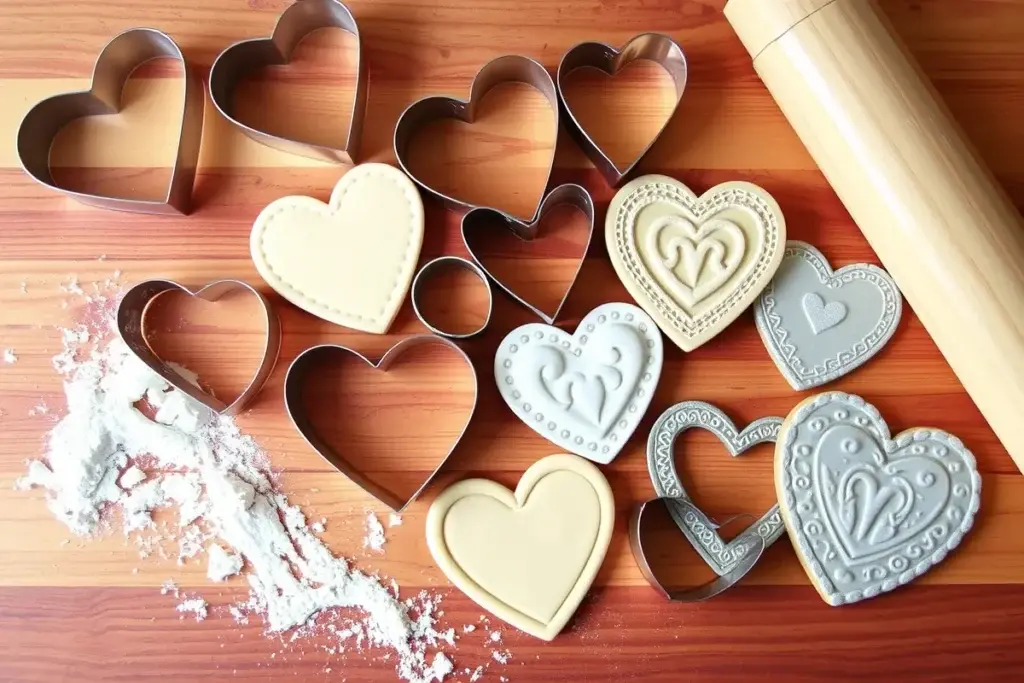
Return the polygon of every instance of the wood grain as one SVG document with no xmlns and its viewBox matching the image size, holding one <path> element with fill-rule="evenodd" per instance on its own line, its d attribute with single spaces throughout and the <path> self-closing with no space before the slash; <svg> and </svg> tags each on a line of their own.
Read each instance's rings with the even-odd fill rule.
<svg viewBox="0 0 1024 683">
<path fill-rule="evenodd" d="M 392 681 L 395 673 L 378 651 L 329 656 L 315 640 L 294 648 L 261 636 L 262 624 L 237 625 L 218 610 L 204 623 L 181 620 L 158 586 L 168 578 L 222 606 L 245 592 L 240 579 L 212 588 L 201 563 L 176 564 L 177 546 L 145 560 L 120 535 L 74 540 L 49 513 L 40 493 L 11 490 L 64 405 L 50 357 L 61 349 L 59 328 L 96 314 L 98 305 L 66 291 L 74 278 L 87 294 L 157 275 L 195 284 L 231 276 L 262 285 L 248 257 L 248 230 L 263 205 L 285 194 L 308 194 L 324 200 L 344 169 L 265 149 L 234 131 L 208 107 L 194 215 L 175 219 L 128 215 L 89 209 L 37 187 L 19 169 L 12 140 L 20 117 L 40 97 L 86 85 L 96 53 L 111 35 L 133 25 L 151 25 L 170 32 L 202 74 L 231 41 L 268 34 L 285 0 L 96 0 L 5 0 L 0 9 L 0 349 L 13 348 L 19 359 L 0 370 L 0 633 L 3 681 L 282 680 Z M 566 633 L 548 645 L 503 628 L 513 661 L 489 668 L 483 680 L 677 681 L 1014 680 L 1024 668 L 1024 537 L 1024 480 L 910 310 L 891 344 L 868 365 L 830 387 L 861 394 L 880 408 L 894 430 L 927 423 L 959 435 L 977 456 L 985 485 L 978 525 L 957 553 L 914 585 L 850 608 L 829 608 L 815 595 L 786 540 L 779 541 L 740 587 L 703 605 L 669 605 L 645 584 L 630 555 L 624 529 L 628 510 L 652 493 L 643 452 L 645 434 L 660 411 L 683 399 L 711 400 L 741 425 L 762 415 L 783 415 L 800 399 L 773 366 L 747 313 L 716 339 L 686 356 L 668 343 L 662 382 L 637 435 L 607 469 L 620 511 L 611 550 L 591 595 Z M 361 0 L 350 3 L 363 31 L 371 78 L 364 144 L 368 160 L 392 161 L 391 132 L 403 107 L 429 93 L 465 97 L 474 72 L 488 59 L 511 51 L 532 56 L 553 70 L 564 51 L 583 39 L 620 44 L 643 30 L 666 31 L 684 45 L 692 71 L 681 108 L 640 170 L 670 174 L 699 191 L 733 178 L 759 183 L 780 202 L 792 238 L 813 242 L 836 264 L 878 260 L 758 78 L 744 49 L 721 14 L 725 0 L 644 1 Z M 282 370 L 302 349 L 331 340 L 376 356 L 402 336 L 425 330 L 405 304 L 388 336 L 363 335 L 320 321 L 273 297 L 285 332 L 279 369 L 239 423 L 266 447 L 283 487 L 314 518 L 326 517 L 325 541 L 360 567 L 397 578 L 405 594 L 447 586 L 430 559 L 421 530 L 428 503 L 446 483 L 481 474 L 511 486 L 532 462 L 557 450 L 508 412 L 490 378 L 495 345 L 508 330 L 532 318 L 497 291 L 489 331 L 462 345 L 475 362 L 481 391 L 477 418 L 438 481 L 389 533 L 385 555 L 362 549 L 364 510 L 386 512 L 309 449 L 283 415 Z M 1024 0 L 887 0 L 882 7 L 1017 207 L 1024 205 Z M 465 195 L 524 214 L 532 212 L 555 140 L 544 100 L 524 87 L 494 92 L 481 124 L 429 132 L 416 151 L 424 173 Z M 83 122 L 63 135 L 53 153 L 63 182 L 86 188 L 145 194 L 157 191 L 167 176 L 176 73 L 159 65 L 140 70 L 126 88 L 124 116 Z M 346 123 L 337 117 L 351 97 L 350 42 L 330 30 L 305 41 L 293 65 L 253 75 L 239 96 L 256 122 L 330 136 Z M 684 436 L 675 453 L 687 487 L 710 514 L 759 513 L 774 502 L 768 447 L 734 460 L 707 434 Z M 665 99 L 658 71 L 640 67 L 614 81 L 586 75 L 574 89 L 574 109 L 584 109 L 618 155 L 628 158 L 660 123 Z M 208 381 L 229 392 L 251 367 L 258 331 L 240 309 L 225 326 L 212 326 L 205 312 L 176 304 L 159 327 L 167 352 L 202 368 Z M 555 224 L 533 245 L 488 240 L 484 257 L 528 295 L 556 299 L 579 257 L 582 231 Z M 559 324 L 569 330 L 599 302 L 628 299 L 598 238 L 590 249 Z M 399 486 L 415 486 L 434 465 L 411 432 L 425 424 L 408 424 L 370 473 Z M 599 226 L 612 192 L 562 131 L 557 136 L 553 182 L 579 181 L 595 195 Z M 423 261 L 443 253 L 465 255 L 457 216 L 428 202 Z M 709 572 L 671 530 L 662 530 L 663 565 L 679 586 L 705 581 Z M 479 316 L 483 292 L 438 282 L 438 295 L 457 303 L 441 314 Z M 459 671 L 488 662 L 489 651 L 480 632 L 453 651 Z M 450 589 L 443 620 L 454 626 L 477 622 L 480 609 Z M 382 408 L 373 396 L 360 388 L 360 406 Z M 428 393 L 409 388 L 409 402 L 424 406 Z"/>
</svg>

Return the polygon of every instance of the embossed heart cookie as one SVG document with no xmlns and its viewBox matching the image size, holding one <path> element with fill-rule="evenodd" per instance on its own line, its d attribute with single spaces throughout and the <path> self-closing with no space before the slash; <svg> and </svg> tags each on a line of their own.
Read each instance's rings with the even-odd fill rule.
<svg viewBox="0 0 1024 683">
<path fill-rule="evenodd" d="M 871 264 L 851 264 L 834 271 L 820 251 L 806 242 L 788 241 L 782 264 L 755 304 L 755 321 L 760 335 L 776 365 L 794 389 L 801 390 L 821 385 L 843 376 L 866 362 L 881 350 L 894 334 L 902 313 L 902 297 L 894 281 L 885 271 Z"/>
<path fill-rule="evenodd" d="M 667 176 L 647 175 L 625 184 L 614 197 L 607 212 L 605 238 L 612 264 L 629 293 L 683 351 L 692 351 L 724 329 L 752 303 L 770 281 L 782 259 L 786 238 L 785 222 L 779 206 L 767 192 L 752 183 L 736 181 L 719 184 L 699 197 L 683 184 Z"/>
<path fill-rule="evenodd" d="M 865 600 L 904 585 L 945 559 L 971 528 L 979 507 L 981 482 L 973 455 L 957 437 L 933 428 L 911 428 L 891 438 L 888 426 L 875 407 L 854 395 L 832 391 L 809 398 L 797 405 L 785 419 L 777 443 L 775 465 L 776 486 L 781 512 L 801 563 L 821 597 L 832 606 Z"/>
<path fill-rule="evenodd" d="M 597 307 L 585 316 L 573 335 L 553 326 L 539 323 L 526 324 L 510 332 L 499 345 L 494 362 L 495 377 L 502 397 L 516 415 L 541 436 L 571 452 L 602 464 L 610 463 L 632 435 L 652 399 L 662 369 L 663 357 L 662 340 L 654 321 L 636 306 L 623 303 L 609 303 Z"/>
<path fill-rule="evenodd" d="M 414 184 L 403 172 L 387 164 L 371 163 L 354 166 L 337 182 L 328 204 L 307 196 L 289 196 L 271 202 L 257 217 L 250 236 L 251 255 L 261 277 L 283 297 L 302 309 L 331 322 L 367 332 L 382 334 L 387 331 L 402 304 L 414 274 L 423 240 L 424 216 L 421 198 Z"/>
</svg>

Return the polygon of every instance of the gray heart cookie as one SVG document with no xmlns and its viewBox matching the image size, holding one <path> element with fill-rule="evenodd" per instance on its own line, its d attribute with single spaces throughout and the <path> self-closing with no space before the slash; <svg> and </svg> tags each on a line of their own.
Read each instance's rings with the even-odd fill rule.
<svg viewBox="0 0 1024 683">
<path fill-rule="evenodd" d="M 686 401 L 669 408 L 656 421 L 649 436 L 647 449 L 648 467 L 657 496 L 681 499 L 691 502 L 684 489 L 675 467 L 672 447 L 679 435 L 691 428 L 700 428 L 709 431 L 721 440 L 733 457 L 738 456 L 758 444 L 775 442 L 783 421 L 776 416 L 757 419 L 740 432 L 724 413 L 713 405 L 699 401 Z M 752 536 L 761 536 L 766 548 L 786 531 L 777 504 L 759 519 L 727 543 L 721 539 L 714 524 L 703 515 L 687 514 L 681 508 L 667 506 L 675 523 L 709 566 L 721 577 L 731 571 L 754 544 L 750 543 Z"/>
<path fill-rule="evenodd" d="M 892 338 L 901 317 L 902 297 L 892 278 L 882 269 L 870 264 L 852 264 L 833 271 L 824 256 L 812 245 L 798 241 L 788 241 L 782 262 L 773 279 L 762 293 L 754 307 L 756 325 L 764 344 L 781 372 L 794 389 L 803 390 L 821 385 L 845 375 L 873 357 Z"/>
<path fill-rule="evenodd" d="M 955 436 L 932 428 L 912 428 L 891 438 L 887 424 L 876 409 L 858 396 L 830 391 L 807 399 L 794 408 L 783 424 L 775 459 L 776 487 L 785 524 L 802 564 L 822 598 L 830 605 L 852 603 L 890 591 L 918 577 L 947 557 L 971 527 L 979 507 L 981 482 L 974 457 Z"/>
</svg>

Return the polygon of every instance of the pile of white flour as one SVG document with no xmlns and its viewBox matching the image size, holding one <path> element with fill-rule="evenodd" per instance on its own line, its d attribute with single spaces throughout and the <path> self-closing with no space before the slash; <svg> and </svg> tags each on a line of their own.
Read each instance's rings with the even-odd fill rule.
<svg viewBox="0 0 1024 683">
<path fill-rule="evenodd" d="M 218 416 L 171 387 L 130 353 L 120 340 L 102 341 L 90 350 L 100 328 L 84 326 L 64 333 L 65 351 L 54 358 L 54 366 L 63 376 L 68 411 L 48 434 L 44 458 L 33 461 L 17 486 L 45 488 L 49 509 L 74 533 L 85 537 L 103 532 L 118 518 L 125 533 L 142 538 L 143 555 L 160 547 L 145 548 L 145 533 L 156 528 L 152 512 L 161 508 L 177 508 L 177 527 L 170 532 L 179 544 L 179 562 L 206 553 L 208 578 L 216 582 L 242 572 L 251 590 L 247 600 L 229 608 L 236 620 L 245 621 L 254 614 L 263 618 L 268 632 L 276 634 L 308 624 L 320 611 L 333 607 L 354 608 L 360 616 L 346 621 L 348 627 L 329 630 L 341 641 L 356 634 L 360 645 L 386 648 L 399 676 L 410 683 L 440 681 L 453 671 L 453 664 L 438 646 L 454 646 L 453 629 L 437 631 L 436 597 L 421 593 L 417 599 L 399 600 L 397 584 L 387 586 L 335 556 L 313 531 L 324 528 L 318 521 L 310 525 L 302 511 L 292 504 L 269 477 L 266 454 L 230 418 Z M 190 597 L 178 609 L 201 620 L 207 613 L 204 600 Z"/>
</svg>

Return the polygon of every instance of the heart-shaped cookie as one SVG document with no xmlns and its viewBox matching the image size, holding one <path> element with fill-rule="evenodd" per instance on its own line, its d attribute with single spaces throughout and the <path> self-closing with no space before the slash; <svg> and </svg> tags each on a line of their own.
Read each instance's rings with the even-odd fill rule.
<svg viewBox="0 0 1024 683">
<path fill-rule="evenodd" d="M 654 424 L 649 436 L 647 450 L 648 468 L 657 496 L 691 501 L 676 470 L 673 448 L 678 436 L 692 428 L 700 428 L 711 432 L 724 444 L 732 456 L 739 456 L 756 445 L 775 442 L 783 419 L 775 417 L 766 417 L 756 420 L 740 431 L 722 411 L 713 405 L 699 401 L 686 401 L 673 406 L 663 413 Z M 773 506 L 756 521 L 728 542 L 723 541 L 715 528 L 702 519 L 703 515 L 691 514 L 677 506 L 669 505 L 668 509 L 675 523 L 709 566 L 720 576 L 729 573 L 744 556 L 746 549 L 750 547 L 750 537 L 756 535 L 764 539 L 764 547 L 768 547 L 785 532 L 778 505 Z"/>
<path fill-rule="evenodd" d="M 250 239 L 251 255 L 259 273 L 270 286 L 293 304 L 330 322 L 371 333 L 385 334 L 401 306 L 415 271 L 423 239 L 424 217 L 422 202 L 414 184 L 400 170 L 386 164 L 372 163 L 354 167 L 337 182 L 328 205 L 306 196 L 290 196 L 273 201 L 256 217 Z"/>
<path fill-rule="evenodd" d="M 783 422 L 776 449 L 775 478 L 781 511 L 798 556 L 821 597 L 832 606 L 861 601 L 906 584 L 946 558 L 972 526 L 980 501 L 981 481 L 974 458 L 959 439 L 943 431 L 929 428 L 911 428 L 891 438 L 888 426 L 876 408 L 858 396 L 831 391 L 808 398 L 796 406 Z"/>
<path fill-rule="evenodd" d="M 631 38 L 619 51 L 603 43 L 587 42 L 578 44 L 570 49 L 561 59 L 556 75 L 559 98 L 568 116 L 568 130 L 573 138 L 610 185 L 616 187 L 637 166 L 664 131 L 680 103 L 687 83 L 688 68 L 684 53 L 679 45 L 665 34 L 646 33 Z M 672 79 L 675 92 L 675 104 L 671 113 L 657 133 L 635 159 L 624 168 L 620 169 L 583 127 L 570 105 L 564 94 L 565 83 L 570 74 L 577 69 L 587 67 L 596 68 L 613 77 L 627 65 L 639 59 L 655 61 L 664 68 Z"/>
<path fill-rule="evenodd" d="M 605 238 L 612 264 L 627 290 L 681 349 L 690 352 L 724 329 L 756 299 L 774 274 L 782 258 L 785 245 L 785 221 L 777 204 L 767 192 L 751 183 L 736 181 L 720 184 L 698 197 L 682 183 L 665 176 L 647 175 L 625 184 L 614 197 L 607 212 Z"/>
<path fill-rule="evenodd" d="M 590 193 L 581 186 L 573 184 L 563 184 L 551 191 L 542 201 L 535 217 L 529 222 L 522 221 L 500 211 L 481 207 L 473 209 L 466 213 L 461 224 L 461 231 L 465 247 L 476 264 L 500 287 L 511 297 L 549 324 L 553 324 L 569 296 L 589 249 L 594 227 L 594 206 Z M 472 235 L 493 229 L 496 223 L 502 224 L 521 238 L 528 241 L 536 237 L 540 225 L 549 212 L 556 207 L 567 204 L 576 207 L 585 214 L 588 224 L 588 232 L 586 242 L 578 260 L 573 277 L 554 312 L 546 313 L 520 295 L 508 284 L 500 280 L 489 270 L 473 248 Z"/>
<path fill-rule="evenodd" d="M 476 374 L 470 359 L 456 343 L 439 336 L 431 334 L 407 337 L 396 343 L 375 363 L 362 354 L 347 347 L 327 344 L 311 347 L 297 356 L 288 369 L 284 383 L 285 408 L 296 429 L 313 449 L 326 461 L 367 492 L 397 512 L 403 511 L 430 483 L 458 445 L 471 421 L 476 408 L 478 393 Z M 358 359 L 375 370 L 386 373 L 408 350 L 427 344 L 441 345 L 455 352 L 457 358 L 469 368 L 473 389 L 472 403 L 459 434 L 437 461 L 437 465 L 412 495 L 404 499 L 382 484 L 370 478 L 352 464 L 318 433 L 303 404 L 303 388 L 307 381 L 316 381 L 315 369 L 330 358 L 347 355 Z"/>
<path fill-rule="evenodd" d="M 541 436 L 567 450 L 602 464 L 610 463 L 632 435 L 648 407 L 658 383 L 663 363 L 662 341 L 656 325 L 641 309 L 626 303 L 609 303 L 596 307 L 582 319 L 574 335 L 542 323 L 530 323 L 514 329 L 499 344 L 494 363 L 495 378 L 502 397 L 516 415 Z"/>
<path fill-rule="evenodd" d="M 442 96 L 432 96 L 418 100 L 404 110 L 396 125 L 394 137 L 394 151 L 400 167 L 423 189 L 440 200 L 449 210 L 460 211 L 475 208 L 475 205 L 437 190 L 415 174 L 409 163 L 409 145 L 423 126 L 440 119 L 456 119 L 470 124 L 474 122 L 479 104 L 487 93 L 499 84 L 513 82 L 525 83 L 536 89 L 547 99 L 552 111 L 554 130 L 558 131 L 559 107 L 555 83 L 543 65 L 529 58 L 518 55 L 506 55 L 494 59 L 481 67 L 473 80 L 468 101 Z M 549 183 L 554 163 L 556 143 L 552 145 L 545 186 Z M 534 214 L 534 219 L 539 214 L 542 197 Z"/>
<path fill-rule="evenodd" d="M 851 264 L 834 271 L 820 251 L 806 242 L 788 241 L 781 264 L 754 307 L 756 325 L 762 339 L 779 369 L 794 389 L 801 390 L 821 385 L 843 376 L 866 362 L 881 350 L 894 334 L 902 313 L 902 297 L 894 281 L 885 271 L 871 264 Z"/>
<path fill-rule="evenodd" d="M 431 505 L 426 522 L 427 544 L 435 561 L 450 580 L 480 606 L 522 631 L 549 642 L 560 632 L 579 605 L 596 576 L 608 548 L 614 524 L 615 508 L 611 487 L 595 465 L 572 455 L 551 455 L 527 468 L 514 492 L 488 479 L 471 479 L 458 482 L 441 493 Z"/>
<path fill-rule="evenodd" d="M 179 47 L 168 35 L 154 29 L 135 28 L 123 32 L 110 40 L 97 57 L 89 90 L 52 96 L 38 103 L 30 109 L 21 122 L 17 136 L 17 150 L 21 165 L 32 178 L 41 184 L 86 204 L 108 209 L 157 214 L 188 214 L 200 147 L 204 115 L 203 82 L 192 73 Z M 169 57 L 182 63 L 183 104 L 178 144 L 167 192 L 163 198 L 153 201 L 74 191 L 57 185 L 50 169 L 50 149 L 57 135 L 70 121 L 88 116 L 116 114 L 120 110 L 123 87 L 137 67 L 149 61 L 162 57 Z"/>
<path fill-rule="evenodd" d="M 222 414 L 234 414 L 240 412 L 258 393 L 274 369 L 280 349 L 281 333 L 279 320 L 265 297 L 247 283 L 236 280 L 220 280 L 194 290 L 169 280 L 148 280 L 132 286 L 119 301 L 116 316 L 118 333 L 129 349 L 145 364 L 172 386 L 212 410 Z M 173 291 L 179 291 L 202 300 L 215 302 L 230 292 L 239 290 L 249 293 L 259 301 L 263 312 L 266 331 L 262 358 L 249 383 L 235 399 L 227 403 L 204 391 L 187 378 L 172 365 L 164 361 L 153 351 L 145 334 L 145 319 L 148 308 L 160 295 Z"/>
<path fill-rule="evenodd" d="M 209 74 L 211 99 L 214 105 L 227 121 L 253 140 L 273 148 L 319 160 L 351 164 L 356 162 L 365 112 L 367 85 L 367 68 L 361 54 L 361 40 L 357 24 L 350 10 L 338 0 L 304 0 L 293 4 L 281 14 L 270 37 L 240 41 L 226 48 L 214 61 Z M 234 117 L 234 94 L 237 86 L 246 74 L 265 67 L 288 64 L 293 52 L 306 36 L 319 29 L 330 27 L 339 28 L 353 35 L 356 40 L 356 87 L 348 129 L 344 144 L 338 149 L 315 143 L 276 135 L 251 127 Z"/>
</svg>

